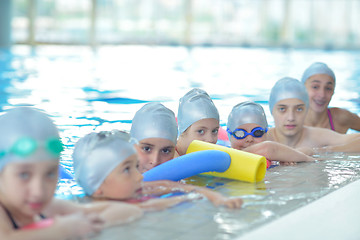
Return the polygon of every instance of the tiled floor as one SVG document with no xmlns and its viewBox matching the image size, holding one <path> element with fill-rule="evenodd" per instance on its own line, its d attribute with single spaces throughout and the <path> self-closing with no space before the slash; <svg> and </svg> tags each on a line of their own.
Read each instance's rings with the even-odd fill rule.
<svg viewBox="0 0 360 240">
<path fill-rule="evenodd" d="M 360 162 L 357 156 L 325 156 L 330 160 L 311 163 L 302 163 L 295 166 L 279 166 L 269 169 L 263 182 L 255 184 L 210 177 L 193 177 L 190 182 L 202 185 L 207 185 L 228 196 L 241 196 L 245 202 L 243 208 L 238 210 L 231 210 L 223 208 L 216 208 L 204 199 L 193 202 L 183 203 L 173 208 L 160 212 L 148 213 L 141 219 L 136 222 L 106 230 L 94 239 L 104 239 L 108 240 L 115 239 L 154 239 L 158 240 L 167 239 L 181 240 L 190 239 L 232 239 L 244 236 L 252 230 L 281 217 L 319 198 L 360 178 Z"/>
</svg>

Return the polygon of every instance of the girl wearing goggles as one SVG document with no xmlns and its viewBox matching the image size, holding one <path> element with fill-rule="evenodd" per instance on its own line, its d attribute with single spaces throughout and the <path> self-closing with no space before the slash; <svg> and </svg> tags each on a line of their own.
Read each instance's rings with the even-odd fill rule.
<svg viewBox="0 0 360 240">
<path fill-rule="evenodd" d="M 290 164 L 294 162 L 313 161 L 314 159 L 301 152 L 281 144 L 275 142 L 267 141 L 267 136 L 268 126 L 265 113 L 260 104 L 247 101 L 234 106 L 228 118 L 227 130 L 232 148 L 258 154 L 264 156 L 269 160 L 278 161 Z"/>
</svg>

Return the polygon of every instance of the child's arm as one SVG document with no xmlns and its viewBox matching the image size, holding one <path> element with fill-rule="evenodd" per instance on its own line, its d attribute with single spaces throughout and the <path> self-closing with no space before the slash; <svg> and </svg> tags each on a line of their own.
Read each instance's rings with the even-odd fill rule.
<svg viewBox="0 0 360 240">
<path fill-rule="evenodd" d="M 102 220 L 95 215 L 86 215 L 82 213 L 78 213 L 72 214 L 65 216 L 59 216 L 54 218 L 54 222 L 49 227 L 29 230 L 14 229 L 12 225 L 9 221 L 8 216 L 1 211 L 0 214 L 0 239 L 13 240 L 21 240 L 25 239 L 30 240 L 46 240 L 51 239 L 56 240 L 71 239 L 75 239 L 79 238 L 93 235 L 101 230 L 103 224 Z"/>
<path fill-rule="evenodd" d="M 272 161 L 289 162 L 293 163 L 294 162 L 300 162 L 315 161 L 315 159 L 305 154 L 301 151 L 292 148 L 280 143 L 269 141 L 263 141 L 265 142 L 258 143 L 248 147 L 242 150 L 248 152 L 260 155 L 265 156 L 265 158 Z"/>
<path fill-rule="evenodd" d="M 193 192 L 198 193 L 204 196 L 216 206 L 223 205 L 230 208 L 240 208 L 242 204 L 242 199 L 238 198 L 229 198 L 225 197 L 221 194 L 204 187 L 195 186 L 166 180 L 161 181 L 145 182 L 143 188 L 145 194 L 153 194 L 174 192 L 174 191 Z"/>
<path fill-rule="evenodd" d="M 106 201 L 96 202 L 84 204 L 79 204 L 72 202 L 56 199 L 54 204 L 52 208 L 52 213 L 50 211 L 47 213 L 51 214 L 67 214 L 75 212 L 82 212 L 88 215 L 91 214 L 95 214 L 102 219 L 103 219 L 105 227 L 109 227 L 115 225 L 122 224 L 133 221 L 139 218 L 143 215 L 143 211 L 138 207 L 134 205 L 116 201 Z"/>
<path fill-rule="evenodd" d="M 138 206 L 148 211 L 157 211 L 172 207 L 182 202 L 190 200 L 187 195 L 182 195 L 184 196 L 180 196 L 165 198 L 160 198 L 150 199 L 146 201 L 139 203 L 137 203 Z"/>
</svg>

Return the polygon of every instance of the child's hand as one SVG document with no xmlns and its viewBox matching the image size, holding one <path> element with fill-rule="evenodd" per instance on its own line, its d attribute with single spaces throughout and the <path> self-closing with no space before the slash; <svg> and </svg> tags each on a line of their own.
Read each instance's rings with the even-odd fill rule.
<svg viewBox="0 0 360 240">
<path fill-rule="evenodd" d="M 81 212 L 76 213 L 64 216 L 59 216 L 55 218 L 56 224 L 59 224 L 63 230 L 63 232 L 66 236 L 66 238 L 81 238 L 93 235 L 101 231 L 103 227 L 104 221 L 95 214 L 85 214 Z"/>
<path fill-rule="evenodd" d="M 219 205 L 223 205 L 227 207 L 227 208 L 234 209 L 241 208 L 242 204 L 243 204 L 243 200 L 240 198 L 227 198 L 225 196 L 221 204 Z"/>
<path fill-rule="evenodd" d="M 225 206 L 232 209 L 239 208 L 242 206 L 243 202 L 244 201 L 240 198 L 231 198 L 225 197 L 221 194 L 217 192 L 206 190 L 202 190 L 202 194 L 206 196 L 210 202 L 211 201 L 215 206 Z"/>
<path fill-rule="evenodd" d="M 294 162 L 280 162 L 280 165 L 285 166 L 294 166 L 298 163 Z"/>
<path fill-rule="evenodd" d="M 231 209 L 241 208 L 242 204 L 243 204 L 243 200 L 240 198 L 230 198 L 222 196 L 217 196 L 208 199 L 216 206 L 224 206 Z"/>
</svg>

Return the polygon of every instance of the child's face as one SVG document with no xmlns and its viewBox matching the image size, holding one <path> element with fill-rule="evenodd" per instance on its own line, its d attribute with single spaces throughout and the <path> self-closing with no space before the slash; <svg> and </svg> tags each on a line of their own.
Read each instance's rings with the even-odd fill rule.
<svg viewBox="0 0 360 240">
<path fill-rule="evenodd" d="M 232 134 L 230 139 L 231 145 L 231 147 L 235 149 L 241 150 L 252 145 L 265 141 L 266 135 L 266 133 L 260 137 L 255 137 L 251 135 L 249 135 L 242 139 L 236 139 Z M 249 124 L 244 124 L 237 127 L 237 129 L 244 129 L 247 133 L 251 133 L 251 132 L 254 128 L 261 127 L 260 125 L 252 123 L 247 123 Z"/>
<path fill-rule="evenodd" d="M 54 193 L 56 189 L 58 178 L 58 161 L 40 161 L 42 162 L 20 163 L 10 163 L 4 167 L 0 174 L 0 194 L 1 202 L 6 205 L 6 207 L 15 213 L 15 212 L 20 215 L 24 215 L 30 217 L 39 214 L 50 202 L 53 198 Z"/>
<path fill-rule="evenodd" d="M 139 160 L 139 172 L 143 173 L 153 168 L 154 167 L 172 159 L 173 159 L 175 151 L 175 144 L 170 140 L 162 138 L 148 138 L 140 141 L 137 147 L 138 156 Z"/>
<path fill-rule="evenodd" d="M 142 181 L 143 177 L 138 169 L 138 160 L 136 154 L 134 154 L 127 158 L 120 164 L 109 174 L 100 187 L 95 193 L 96 195 L 100 192 L 101 196 L 110 199 L 124 200 L 136 197 L 141 194 L 142 186 Z"/>
<path fill-rule="evenodd" d="M 183 133 L 181 137 L 183 138 L 184 146 L 185 144 L 184 149 L 187 149 L 190 144 L 193 140 L 198 140 L 206 142 L 215 144 L 216 143 L 218 139 L 219 121 L 215 119 L 211 118 L 206 118 L 208 119 L 203 119 L 198 121 L 194 123 Z"/>
<path fill-rule="evenodd" d="M 306 81 L 305 86 L 306 86 L 309 97 L 309 102 L 310 108 L 316 112 L 322 112 L 326 110 L 332 97 L 334 93 L 335 82 L 334 81 L 329 75 L 325 74 L 317 74 L 312 76 Z"/>
<path fill-rule="evenodd" d="M 275 105 L 272 112 L 276 128 L 280 133 L 287 137 L 291 137 L 297 134 L 302 131 L 304 122 L 306 115 L 306 106 L 302 100 L 295 98 L 290 99 L 285 99 L 278 102 Z"/>
</svg>

